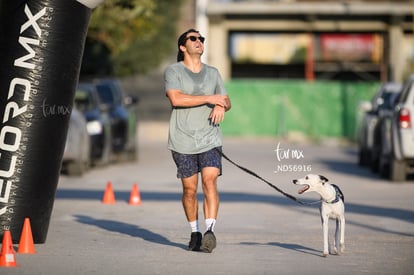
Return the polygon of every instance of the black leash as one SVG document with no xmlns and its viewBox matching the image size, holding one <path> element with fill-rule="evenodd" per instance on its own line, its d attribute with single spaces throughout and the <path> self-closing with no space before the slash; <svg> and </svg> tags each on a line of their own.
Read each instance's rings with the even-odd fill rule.
<svg viewBox="0 0 414 275">
<path fill-rule="evenodd" d="M 321 201 L 317 201 L 312 203 L 308 203 L 304 202 L 289 194 L 285 192 L 265 179 L 260 176 L 254 172 L 246 168 L 241 166 L 233 161 L 223 153 L 223 152 L 216 148 L 216 149 L 221 155 L 224 158 L 232 164 L 240 169 L 253 176 L 261 180 L 277 191 L 285 196 L 290 199 L 302 205 L 312 205 L 316 203 L 318 203 Z"/>
</svg>

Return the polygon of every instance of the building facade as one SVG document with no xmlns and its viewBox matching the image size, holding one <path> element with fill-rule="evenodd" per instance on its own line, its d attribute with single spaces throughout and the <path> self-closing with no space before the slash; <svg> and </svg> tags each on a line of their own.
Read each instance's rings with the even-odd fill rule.
<svg viewBox="0 0 414 275">
<path fill-rule="evenodd" d="M 341 80 L 402 81 L 410 68 L 410 62 L 414 62 L 413 45 L 413 25 L 414 2 L 410 0 L 400 1 L 333 1 L 252 0 L 239 1 L 221 0 L 197 0 L 196 5 L 197 23 L 202 25 L 201 30 L 208 33 L 208 39 L 206 40 L 207 62 L 220 70 L 224 79 L 253 77 L 272 78 L 295 78 Z"/>
</svg>

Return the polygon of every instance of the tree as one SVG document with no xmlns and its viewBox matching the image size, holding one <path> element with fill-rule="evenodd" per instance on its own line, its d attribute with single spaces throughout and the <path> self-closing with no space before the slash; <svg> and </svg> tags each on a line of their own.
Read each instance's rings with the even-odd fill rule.
<svg viewBox="0 0 414 275">
<path fill-rule="evenodd" d="M 176 27 L 176 23 L 179 17 L 180 6 L 183 0 L 106 0 L 93 11 L 91 18 L 87 36 L 81 73 L 82 76 L 99 75 L 109 75 L 124 76 L 139 73 L 143 73 L 147 72 L 160 64 L 165 57 L 169 55 L 175 45 Z"/>
</svg>

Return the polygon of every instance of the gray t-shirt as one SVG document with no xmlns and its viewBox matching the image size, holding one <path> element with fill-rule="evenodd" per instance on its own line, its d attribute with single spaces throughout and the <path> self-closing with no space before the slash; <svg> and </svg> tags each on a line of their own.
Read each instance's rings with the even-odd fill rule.
<svg viewBox="0 0 414 275">
<path fill-rule="evenodd" d="M 222 145 L 222 137 L 220 127 L 211 123 L 209 119 L 209 116 L 214 106 L 207 104 L 194 107 L 177 107 L 172 109 L 169 128 L 168 149 L 184 154 L 196 154 L 205 152 L 215 147 Z M 194 73 L 185 67 L 184 63 L 180 62 L 168 66 L 164 73 L 166 91 L 173 89 L 189 95 L 211 95 L 216 94 L 227 95 L 222 79 L 217 69 L 204 63 L 202 69 L 199 73 Z"/>
</svg>

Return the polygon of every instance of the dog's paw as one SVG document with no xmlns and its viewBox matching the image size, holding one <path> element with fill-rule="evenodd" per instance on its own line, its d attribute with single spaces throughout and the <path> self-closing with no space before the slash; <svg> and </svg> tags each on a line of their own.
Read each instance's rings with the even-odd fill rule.
<svg viewBox="0 0 414 275">
<path fill-rule="evenodd" d="M 344 252 L 344 248 L 345 248 L 343 244 L 342 244 L 338 247 L 340 248 L 334 247 L 333 249 L 334 255 L 340 255 Z"/>
<path fill-rule="evenodd" d="M 329 252 L 323 252 L 322 257 L 327 257 L 329 254 Z"/>
</svg>

